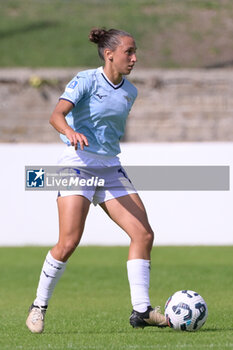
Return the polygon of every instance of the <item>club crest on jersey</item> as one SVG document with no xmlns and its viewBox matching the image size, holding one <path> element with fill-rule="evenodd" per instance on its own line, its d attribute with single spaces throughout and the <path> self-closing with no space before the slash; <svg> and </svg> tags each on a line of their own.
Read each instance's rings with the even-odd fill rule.
<svg viewBox="0 0 233 350">
<path fill-rule="evenodd" d="M 128 101 L 126 102 L 131 102 L 132 101 L 131 97 L 124 95 L 124 98 Z"/>
</svg>

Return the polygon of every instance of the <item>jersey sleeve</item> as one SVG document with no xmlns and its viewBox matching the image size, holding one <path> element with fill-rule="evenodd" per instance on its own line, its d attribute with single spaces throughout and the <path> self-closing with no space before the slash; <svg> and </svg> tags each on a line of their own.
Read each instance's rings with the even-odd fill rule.
<svg viewBox="0 0 233 350">
<path fill-rule="evenodd" d="M 64 92 L 60 97 L 59 99 L 62 100 L 60 99 L 66 100 L 70 102 L 75 106 L 83 97 L 88 91 L 89 89 L 89 81 L 83 76 L 76 75 L 68 84 L 67 84 Z"/>
<path fill-rule="evenodd" d="M 136 87 L 134 85 L 133 99 L 133 103 L 134 103 L 138 95 L 138 91 Z"/>
<path fill-rule="evenodd" d="M 130 112 L 135 101 L 137 97 L 138 93 L 138 92 L 137 88 L 133 85 L 131 85 L 131 95 L 132 99 L 131 104 L 129 111 Z"/>
</svg>

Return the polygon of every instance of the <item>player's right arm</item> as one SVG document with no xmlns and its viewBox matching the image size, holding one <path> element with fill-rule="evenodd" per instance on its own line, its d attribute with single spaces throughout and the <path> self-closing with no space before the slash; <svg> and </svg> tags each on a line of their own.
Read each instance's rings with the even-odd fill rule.
<svg viewBox="0 0 233 350">
<path fill-rule="evenodd" d="M 67 123 L 65 118 L 67 114 L 71 111 L 73 107 L 72 103 L 66 100 L 60 99 L 55 108 L 51 116 L 49 121 L 52 126 L 60 133 L 64 134 L 69 140 L 71 144 L 71 145 L 75 147 L 75 150 L 77 150 L 79 142 L 81 150 L 83 150 L 84 146 L 88 146 L 88 141 L 86 137 L 82 134 L 74 131 Z"/>
</svg>

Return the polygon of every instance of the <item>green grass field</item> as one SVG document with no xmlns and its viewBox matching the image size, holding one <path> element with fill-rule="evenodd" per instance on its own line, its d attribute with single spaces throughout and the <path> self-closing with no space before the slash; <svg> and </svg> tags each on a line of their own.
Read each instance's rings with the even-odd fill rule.
<svg viewBox="0 0 233 350">
<path fill-rule="evenodd" d="M 34 297 L 41 266 L 48 249 L 44 247 L 27 247 L 25 248 L 0 248 L 0 264 L 1 268 L 0 277 L 0 350 L 13 350 L 20 349 L 27 350 L 106 349 L 110 350 L 159 349 L 233 349 L 233 321 L 232 316 L 233 308 L 232 289 L 233 247 L 158 247 L 153 249 L 150 293 L 152 305 L 159 305 L 163 307 L 168 297 L 174 292 L 181 289 L 193 289 L 200 293 L 208 303 L 209 315 L 208 320 L 201 330 L 195 333 L 181 332 L 176 332 L 171 329 L 146 328 L 142 330 L 134 330 L 128 323 L 131 308 L 126 270 L 127 247 L 80 247 L 71 258 L 66 271 L 56 288 L 46 316 L 46 326 L 43 334 L 32 334 L 26 329 L 25 322 L 28 308 Z"/>
<path fill-rule="evenodd" d="M 91 27 L 100 26 L 120 28 L 130 32 L 135 36 L 138 47 L 138 66 L 147 67 L 179 67 L 203 67 L 216 64 L 224 65 L 232 64 L 232 28 L 233 4 L 232 0 L 165 0 L 36 0 L 0 0 L 0 42 L 1 46 L 0 67 L 13 67 L 17 66 L 30 67 L 95 67 L 98 63 L 95 44 L 88 43 L 88 34 Z"/>
</svg>

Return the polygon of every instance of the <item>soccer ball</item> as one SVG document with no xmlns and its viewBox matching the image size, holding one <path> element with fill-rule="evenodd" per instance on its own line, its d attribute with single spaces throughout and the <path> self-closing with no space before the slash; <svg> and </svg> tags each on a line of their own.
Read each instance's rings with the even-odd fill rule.
<svg viewBox="0 0 233 350">
<path fill-rule="evenodd" d="M 196 331 L 201 328 L 207 319 L 208 313 L 207 305 L 203 298 L 197 293 L 193 291 L 189 290 L 182 290 L 175 293 L 168 299 L 165 305 L 165 315 L 167 319 L 169 327 L 176 330 L 187 331 Z"/>
</svg>

